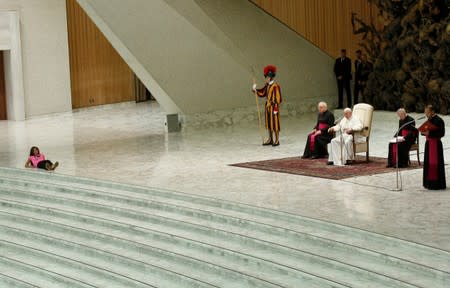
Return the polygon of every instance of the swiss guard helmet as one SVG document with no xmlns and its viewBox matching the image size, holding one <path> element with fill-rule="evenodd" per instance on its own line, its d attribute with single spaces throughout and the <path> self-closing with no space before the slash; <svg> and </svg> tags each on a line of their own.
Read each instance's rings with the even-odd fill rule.
<svg viewBox="0 0 450 288">
<path fill-rule="evenodd" d="M 264 77 L 268 77 L 273 78 L 275 77 L 277 68 L 273 65 L 267 65 L 264 69 Z"/>
</svg>

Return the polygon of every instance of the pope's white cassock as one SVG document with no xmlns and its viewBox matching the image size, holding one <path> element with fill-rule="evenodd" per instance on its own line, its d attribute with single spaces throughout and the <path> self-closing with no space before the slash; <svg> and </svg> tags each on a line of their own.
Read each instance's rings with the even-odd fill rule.
<svg viewBox="0 0 450 288">
<path fill-rule="evenodd" d="M 335 165 L 345 165 L 347 160 L 354 160 L 353 145 L 353 138 L 352 134 L 345 133 L 350 129 L 354 131 L 360 131 L 363 127 L 363 125 L 359 119 L 352 115 L 348 120 L 345 116 L 336 126 L 331 127 L 336 132 L 336 136 L 331 141 L 329 145 L 329 157 L 328 161 L 333 163 Z M 354 139 L 358 142 L 365 142 L 365 137 L 356 135 L 359 138 Z"/>
</svg>

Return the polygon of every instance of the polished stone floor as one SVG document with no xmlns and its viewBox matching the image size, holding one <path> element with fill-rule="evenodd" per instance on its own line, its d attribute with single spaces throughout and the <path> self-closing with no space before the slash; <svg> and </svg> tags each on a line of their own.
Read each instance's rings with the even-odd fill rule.
<svg viewBox="0 0 450 288">
<path fill-rule="evenodd" d="M 39 146 L 48 159 L 60 161 L 60 166 L 55 173 L 83 176 L 162 188 L 246 203 L 275 209 L 360 228 L 429 245 L 450 251 L 450 189 L 439 191 L 427 191 L 422 186 L 422 169 L 400 171 L 403 191 L 396 191 L 396 174 L 394 169 L 392 173 L 358 177 L 342 180 L 331 180 L 232 167 L 227 164 L 302 155 L 306 136 L 314 124 L 315 115 L 304 115 L 282 120 L 281 146 L 277 147 L 262 147 L 256 120 L 225 127 L 213 127 L 201 129 L 186 128 L 180 133 L 165 133 L 164 114 L 156 103 L 122 103 L 33 118 L 22 122 L 0 121 L 0 166 L 23 167 L 31 146 Z M 371 155 L 383 157 L 387 156 L 387 142 L 394 133 L 398 124 L 395 113 L 376 111 L 374 115 L 372 134 L 370 144 Z M 442 138 L 444 145 L 445 159 L 450 159 L 450 135 Z M 448 129 L 450 122 L 450 117 L 443 116 Z M 424 139 L 420 139 L 422 151 Z M 450 172 L 446 165 L 447 178 Z M 412 114 L 416 118 L 422 115 Z"/>
</svg>

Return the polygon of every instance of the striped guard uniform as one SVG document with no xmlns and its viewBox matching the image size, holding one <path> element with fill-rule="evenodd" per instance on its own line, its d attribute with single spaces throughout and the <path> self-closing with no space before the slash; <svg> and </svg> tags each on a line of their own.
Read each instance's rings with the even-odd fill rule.
<svg viewBox="0 0 450 288">
<path fill-rule="evenodd" d="M 257 90 L 257 95 L 260 97 L 266 97 L 265 114 L 265 127 L 270 131 L 280 131 L 280 118 L 279 107 L 282 101 L 281 90 L 280 86 L 276 83 L 272 82 L 271 84 L 267 83 L 263 88 Z"/>
</svg>

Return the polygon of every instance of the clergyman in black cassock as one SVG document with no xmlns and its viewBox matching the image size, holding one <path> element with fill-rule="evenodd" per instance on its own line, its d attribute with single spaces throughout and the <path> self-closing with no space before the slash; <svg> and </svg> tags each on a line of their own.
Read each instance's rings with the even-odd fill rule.
<svg viewBox="0 0 450 288">
<path fill-rule="evenodd" d="M 411 147 L 415 142 L 417 138 L 418 134 L 417 128 L 415 126 L 415 120 L 411 116 L 407 115 L 406 111 L 402 108 L 397 110 L 397 114 L 399 118 L 399 128 L 403 126 L 394 137 L 398 136 L 402 136 L 405 140 L 397 143 L 389 143 L 389 147 L 388 162 L 387 167 L 397 167 L 397 156 L 398 158 L 398 168 L 407 167 L 409 164 L 409 151 Z"/>
<path fill-rule="evenodd" d="M 440 139 L 445 135 L 445 125 L 443 119 L 438 116 L 431 105 L 428 105 L 425 109 L 425 114 L 428 118 L 428 121 L 419 128 L 420 131 L 426 138 L 424 157 L 423 180 L 423 186 L 428 189 L 433 190 L 446 189 L 446 183 L 444 162 L 443 147 L 442 143 Z M 421 127 L 425 126 L 425 128 Z"/>
<path fill-rule="evenodd" d="M 328 156 L 327 148 L 327 144 L 331 142 L 332 136 L 327 130 L 334 125 L 335 119 L 333 114 L 329 111 L 325 102 L 320 102 L 318 105 L 318 109 L 319 111 L 316 124 L 312 132 L 308 135 L 307 140 L 302 158 L 304 159 L 307 158 L 322 158 Z"/>
</svg>

